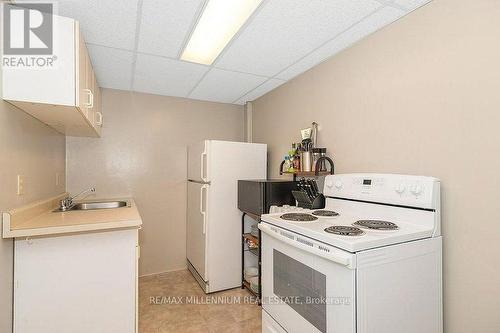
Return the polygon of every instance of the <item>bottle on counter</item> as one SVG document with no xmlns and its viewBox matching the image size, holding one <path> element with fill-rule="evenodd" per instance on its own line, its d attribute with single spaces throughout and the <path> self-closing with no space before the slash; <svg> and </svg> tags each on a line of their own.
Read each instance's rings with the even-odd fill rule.
<svg viewBox="0 0 500 333">
<path fill-rule="evenodd" d="M 301 171 L 301 164 L 300 153 L 298 147 L 298 145 L 294 143 L 293 145 L 292 143 L 292 148 L 296 150 L 295 151 L 293 161 L 295 171 Z"/>
<path fill-rule="evenodd" d="M 289 156 L 287 155 L 285 155 L 284 161 L 285 159 L 284 168 L 286 172 L 290 172 L 290 170 L 292 167 L 291 163 L 290 162 Z"/>
<path fill-rule="evenodd" d="M 287 171 L 291 172 L 295 172 L 296 171 L 295 166 L 295 161 L 296 149 L 295 144 L 292 144 L 292 148 L 288 153 L 289 160 L 291 165 L 289 170 Z"/>
</svg>

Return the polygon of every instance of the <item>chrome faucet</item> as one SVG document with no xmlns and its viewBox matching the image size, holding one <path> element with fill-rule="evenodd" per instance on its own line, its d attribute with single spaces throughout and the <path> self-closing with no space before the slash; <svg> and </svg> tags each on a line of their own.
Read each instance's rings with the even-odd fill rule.
<svg viewBox="0 0 500 333">
<path fill-rule="evenodd" d="M 94 187 L 83 191 L 72 197 L 70 196 L 60 201 L 60 205 L 59 210 L 61 211 L 65 211 L 70 210 L 73 206 L 73 200 L 78 197 L 88 193 L 93 193 L 96 191 Z"/>
</svg>

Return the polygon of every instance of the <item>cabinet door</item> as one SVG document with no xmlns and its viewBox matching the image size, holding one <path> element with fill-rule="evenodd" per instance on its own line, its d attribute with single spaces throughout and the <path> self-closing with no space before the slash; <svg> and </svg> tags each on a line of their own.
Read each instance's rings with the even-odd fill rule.
<svg viewBox="0 0 500 333">
<path fill-rule="evenodd" d="M 53 54 L 56 57 L 52 66 L 47 66 L 37 69 L 33 69 L 26 67 L 17 67 L 3 66 L 2 70 L 3 90 L 3 99 L 11 101 L 48 104 L 53 105 L 74 106 L 75 100 L 75 42 L 74 38 L 75 32 L 75 21 L 72 19 L 54 15 L 53 20 L 54 27 Z M 29 55 L 21 59 L 32 59 Z"/>
<path fill-rule="evenodd" d="M 15 239 L 14 296 L 14 333 L 66 332 L 79 333 L 107 333 L 111 332 L 130 333 L 136 332 L 138 229 L 114 231 L 30 239 Z"/>
<path fill-rule="evenodd" d="M 92 101 L 92 85 L 94 81 L 92 69 L 83 37 L 80 31 L 78 22 L 72 19 L 54 15 L 54 65 L 38 70 L 5 66 L 2 70 L 0 89 L 3 93 L 3 99 L 7 101 L 61 133 L 66 135 L 95 137 L 99 134 L 94 125 L 94 117 L 93 110 L 88 111 Z"/>
<path fill-rule="evenodd" d="M 95 82 L 94 107 L 95 111 L 95 128 L 100 137 L 101 133 L 103 122 L 102 105 L 101 90 L 97 83 L 97 79 Z"/>
<path fill-rule="evenodd" d="M 98 108 L 96 105 L 96 97 L 98 88 L 95 75 L 90 57 L 87 50 L 84 39 L 79 29 L 78 28 L 77 37 L 79 44 L 79 51 L 78 49 L 79 59 L 78 68 L 79 98 L 77 105 L 92 126 L 97 130 L 96 122 L 97 118 L 96 112 Z"/>
<path fill-rule="evenodd" d="M 86 45 L 82 35 L 79 30 L 79 26 L 78 24 L 75 34 L 78 41 L 78 64 L 77 68 L 78 72 L 77 74 L 78 80 L 78 96 L 76 104 L 81 111 L 85 117 L 88 117 L 88 108 L 90 104 L 90 91 L 87 83 L 88 61 L 88 57 Z"/>
<path fill-rule="evenodd" d="M 87 61 L 86 72 L 86 85 L 89 92 L 89 104 L 90 104 L 87 109 L 88 110 L 87 117 L 87 118 L 91 124 L 95 127 L 95 110 L 94 106 L 95 88 L 96 84 L 95 81 L 95 77 L 91 61 L 89 56 L 87 52 L 86 57 Z"/>
</svg>

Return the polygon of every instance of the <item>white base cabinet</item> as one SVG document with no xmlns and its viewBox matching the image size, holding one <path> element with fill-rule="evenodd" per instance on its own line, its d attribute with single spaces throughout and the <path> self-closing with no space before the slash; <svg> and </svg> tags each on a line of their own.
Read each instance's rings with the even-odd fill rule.
<svg viewBox="0 0 500 333">
<path fill-rule="evenodd" d="M 130 333 L 137 332 L 137 302 L 138 262 L 139 250 L 137 229 L 123 230 L 62 236 L 15 240 L 14 295 L 14 333 L 55 333 L 60 332 L 91 333 Z"/>
</svg>

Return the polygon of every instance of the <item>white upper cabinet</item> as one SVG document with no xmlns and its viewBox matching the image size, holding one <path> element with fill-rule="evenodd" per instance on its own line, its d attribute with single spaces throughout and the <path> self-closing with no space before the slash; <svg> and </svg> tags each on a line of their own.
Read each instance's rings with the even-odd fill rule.
<svg viewBox="0 0 500 333">
<path fill-rule="evenodd" d="M 102 120 L 100 91 L 78 22 L 72 19 L 53 15 L 54 29 L 53 52 L 54 57 L 53 66 L 35 69 L 25 68 L 3 67 L 3 99 L 14 105 L 55 129 L 59 132 L 69 136 L 76 136 L 99 137 L 101 132 Z"/>
</svg>

